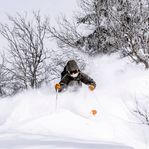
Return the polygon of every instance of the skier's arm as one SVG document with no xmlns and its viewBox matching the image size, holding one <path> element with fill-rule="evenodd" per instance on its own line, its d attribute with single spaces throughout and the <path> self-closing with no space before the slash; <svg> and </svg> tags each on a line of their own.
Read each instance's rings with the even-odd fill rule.
<svg viewBox="0 0 149 149">
<path fill-rule="evenodd" d="M 59 83 L 61 87 L 58 91 L 60 92 L 64 89 L 67 88 L 68 84 L 69 84 L 70 80 L 69 76 L 66 74 L 61 80 Z"/>
<path fill-rule="evenodd" d="M 92 78 L 85 74 L 81 72 L 80 74 L 81 76 L 81 82 L 82 82 L 87 85 L 93 85 L 95 89 L 96 86 L 96 83 L 95 82 Z"/>
</svg>

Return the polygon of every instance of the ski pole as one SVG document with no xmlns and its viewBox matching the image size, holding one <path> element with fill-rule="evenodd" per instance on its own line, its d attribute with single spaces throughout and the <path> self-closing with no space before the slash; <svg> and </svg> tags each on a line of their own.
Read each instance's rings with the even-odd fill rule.
<svg viewBox="0 0 149 149">
<path fill-rule="evenodd" d="M 57 107 L 58 95 L 58 90 L 56 90 L 56 98 L 55 107 L 55 111 L 57 111 Z"/>
<path fill-rule="evenodd" d="M 56 93 L 56 97 L 55 108 L 55 112 L 57 110 L 57 106 L 58 96 L 58 91 L 61 87 L 61 85 L 59 83 L 55 85 Z"/>
</svg>

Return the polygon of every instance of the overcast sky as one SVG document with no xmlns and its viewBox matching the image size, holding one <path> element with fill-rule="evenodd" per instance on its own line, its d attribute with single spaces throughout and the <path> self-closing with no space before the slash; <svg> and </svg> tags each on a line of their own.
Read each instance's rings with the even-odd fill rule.
<svg viewBox="0 0 149 149">
<path fill-rule="evenodd" d="M 41 12 L 47 14 L 51 16 L 54 16 L 60 13 L 67 13 L 69 15 L 73 14 L 71 13 L 76 9 L 77 3 L 76 5 L 76 0 L 0 0 L 0 19 L 2 22 L 5 18 L 5 13 L 12 14 L 16 12 L 20 12 L 27 11 L 32 12 L 34 10 L 41 10 Z"/>
<path fill-rule="evenodd" d="M 2 23 L 7 22 L 7 18 L 6 14 L 13 15 L 15 15 L 16 12 L 22 13 L 25 12 L 32 13 L 34 9 L 35 11 L 40 10 L 41 12 L 41 14 L 49 16 L 51 18 L 53 18 L 49 20 L 56 19 L 57 16 L 61 14 L 65 14 L 66 16 L 71 17 L 74 11 L 76 10 L 77 6 L 77 0 L 0 0 L 0 22 Z M 5 39 L 4 41 L 0 35 L 0 52 L 2 48 L 7 46 L 6 45 Z M 51 20 L 50 23 L 51 25 Z"/>
</svg>

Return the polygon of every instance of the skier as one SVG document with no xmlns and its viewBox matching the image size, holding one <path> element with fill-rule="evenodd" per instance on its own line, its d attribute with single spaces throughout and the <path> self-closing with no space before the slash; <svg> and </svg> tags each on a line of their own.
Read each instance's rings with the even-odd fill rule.
<svg viewBox="0 0 149 149">
<path fill-rule="evenodd" d="M 71 86 L 76 89 L 77 89 L 82 86 L 82 82 L 83 83 L 89 86 L 89 88 L 92 92 L 95 89 L 96 85 L 95 81 L 87 75 L 86 74 L 81 72 L 76 62 L 77 61 L 72 60 L 69 60 L 64 68 L 63 72 L 61 74 L 61 81 L 57 84 L 55 85 L 55 89 L 59 92 L 63 91 L 69 87 L 67 86 L 71 87 Z"/>
</svg>

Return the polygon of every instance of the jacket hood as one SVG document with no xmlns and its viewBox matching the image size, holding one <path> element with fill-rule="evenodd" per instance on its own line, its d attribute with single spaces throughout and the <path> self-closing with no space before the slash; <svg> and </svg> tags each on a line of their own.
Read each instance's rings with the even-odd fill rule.
<svg viewBox="0 0 149 149">
<path fill-rule="evenodd" d="M 77 64 L 74 60 L 70 60 L 69 62 L 68 60 L 66 67 L 66 71 L 70 71 L 68 72 L 72 71 L 79 70 L 79 68 Z"/>
</svg>

